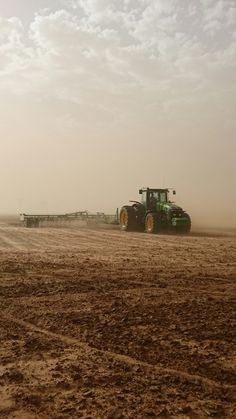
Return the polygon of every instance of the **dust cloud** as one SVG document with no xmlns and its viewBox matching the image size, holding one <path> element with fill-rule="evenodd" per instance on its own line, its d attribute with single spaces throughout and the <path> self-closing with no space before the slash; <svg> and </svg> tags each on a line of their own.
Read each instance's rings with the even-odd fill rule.
<svg viewBox="0 0 236 419">
<path fill-rule="evenodd" d="M 18 106 L 14 105 L 12 110 L 16 116 L 14 124 L 11 123 L 11 114 L 7 107 L 3 110 L 5 125 L 0 127 L 3 152 L 0 156 L 1 170 L 0 184 L 1 188 L 1 205 L 0 210 L 1 214 L 28 212 L 44 213 L 67 212 L 82 210 L 113 212 L 131 199 L 139 200 L 138 189 L 143 186 L 158 187 L 174 187 L 177 191 L 175 201 L 190 213 L 196 225 L 235 227 L 236 198 L 235 193 L 235 144 L 232 140 L 233 132 L 228 137 L 230 143 L 228 147 L 224 147 L 223 138 L 227 137 L 223 129 L 208 128 L 206 135 L 204 129 L 195 129 L 199 122 L 194 120 L 188 128 L 186 135 L 186 126 L 169 126 L 162 123 L 152 121 L 152 126 L 147 129 L 144 116 L 139 132 L 133 120 L 124 126 L 119 128 L 104 125 L 98 129 L 74 127 L 62 132 L 55 125 L 56 112 L 53 108 L 44 109 L 38 106 L 32 109 L 30 102 L 21 108 L 21 99 Z"/>
</svg>

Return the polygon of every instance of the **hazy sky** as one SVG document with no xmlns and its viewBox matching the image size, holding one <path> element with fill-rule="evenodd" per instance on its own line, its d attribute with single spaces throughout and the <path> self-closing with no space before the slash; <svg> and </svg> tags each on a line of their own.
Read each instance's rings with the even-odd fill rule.
<svg viewBox="0 0 236 419">
<path fill-rule="evenodd" d="M 131 199 L 137 199 L 139 186 L 159 187 L 168 186 L 177 188 L 176 201 L 191 213 L 195 222 L 209 221 L 213 216 L 215 224 L 236 225 L 236 0 L 57 0 L 0 0 L 0 188 L 1 194 L 0 213 L 72 211 L 85 209 L 111 211 Z"/>
</svg>

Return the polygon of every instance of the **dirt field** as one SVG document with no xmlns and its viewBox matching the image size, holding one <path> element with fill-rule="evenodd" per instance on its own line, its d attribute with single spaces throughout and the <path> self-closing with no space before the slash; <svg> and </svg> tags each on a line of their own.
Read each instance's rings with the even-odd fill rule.
<svg viewBox="0 0 236 419">
<path fill-rule="evenodd" d="M 0 231 L 0 417 L 14 419 L 47 418 L 108 418 L 112 419 L 139 418 L 235 418 L 236 370 L 235 353 L 236 239 L 235 232 L 219 233 L 195 233 L 188 237 L 160 235 L 156 236 L 134 233 L 122 233 L 116 229 L 56 228 L 28 229 L 1 222 Z"/>
</svg>

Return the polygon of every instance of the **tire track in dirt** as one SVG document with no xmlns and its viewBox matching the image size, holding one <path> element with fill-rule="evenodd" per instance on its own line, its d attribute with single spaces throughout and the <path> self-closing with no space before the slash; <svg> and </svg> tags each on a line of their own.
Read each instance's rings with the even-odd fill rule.
<svg viewBox="0 0 236 419">
<path fill-rule="evenodd" d="M 0 228 L 0 239 L 2 240 L 3 244 L 3 249 L 6 250 L 6 248 L 10 248 L 8 249 L 11 250 L 13 249 L 18 251 L 27 250 L 27 247 L 24 246 L 24 244 L 19 244 L 16 240 L 9 237 L 9 234 L 6 235 L 4 232 L 4 229 Z M 2 247 L 2 243 L 0 243 L 0 247 Z"/>
<path fill-rule="evenodd" d="M 170 368 L 165 368 L 138 360 L 129 356 L 110 351 L 102 350 L 91 346 L 86 343 L 82 342 L 75 338 L 49 331 L 49 330 L 41 328 L 29 322 L 15 318 L 6 313 L 2 312 L 1 315 L 4 320 L 11 321 L 18 325 L 19 325 L 30 331 L 39 333 L 44 335 L 61 341 L 69 345 L 75 345 L 81 349 L 86 351 L 87 353 L 96 351 L 108 357 L 120 362 L 133 366 L 141 366 L 161 374 L 169 374 L 196 384 L 201 384 L 220 389 L 225 389 L 236 390 L 236 386 L 227 384 L 221 384 L 215 381 L 201 376 L 196 374 L 191 374 L 178 370 Z"/>
</svg>

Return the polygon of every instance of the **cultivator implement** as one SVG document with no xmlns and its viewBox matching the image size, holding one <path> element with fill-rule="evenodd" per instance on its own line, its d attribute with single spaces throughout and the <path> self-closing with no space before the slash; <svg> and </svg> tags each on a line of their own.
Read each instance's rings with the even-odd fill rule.
<svg viewBox="0 0 236 419">
<path fill-rule="evenodd" d="M 109 215 L 102 212 L 92 213 L 87 212 L 89 211 L 80 211 L 71 213 L 61 214 L 21 214 L 20 218 L 25 227 L 32 228 L 39 227 L 46 223 L 52 223 L 61 224 L 65 222 L 79 221 L 84 222 L 87 224 L 91 223 L 104 224 L 119 224 L 118 209 L 114 215 Z"/>
</svg>

